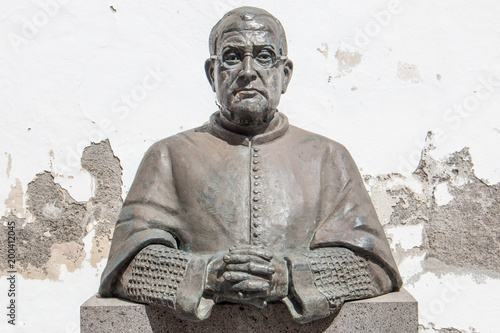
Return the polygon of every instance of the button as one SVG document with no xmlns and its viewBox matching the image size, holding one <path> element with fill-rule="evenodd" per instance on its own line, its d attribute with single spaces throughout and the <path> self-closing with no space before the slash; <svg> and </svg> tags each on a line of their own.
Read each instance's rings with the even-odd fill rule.
<svg viewBox="0 0 500 333">
<path fill-rule="evenodd" d="M 258 218 L 261 216 L 257 213 L 254 213 L 253 216 L 254 218 Z"/>
<path fill-rule="evenodd" d="M 253 235 L 255 238 L 259 237 L 259 233 L 255 232 L 254 231 Z"/>
<path fill-rule="evenodd" d="M 260 148 L 254 148 L 255 153 L 256 152 L 259 152 L 260 150 Z"/>
<path fill-rule="evenodd" d="M 255 160 L 254 159 L 253 163 L 256 164 L 261 163 L 259 161 Z"/>
<path fill-rule="evenodd" d="M 260 186 L 261 184 L 262 183 L 256 182 L 254 182 L 254 186 Z"/>
<path fill-rule="evenodd" d="M 260 199 L 258 197 L 254 197 L 253 200 L 254 202 L 258 202 Z"/>
<path fill-rule="evenodd" d="M 255 179 L 259 179 L 261 177 L 259 175 L 255 175 L 254 177 Z"/>
<path fill-rule="evenodd" d="M 259 211 L 260 207 L 256 205 L 254 207 L 253 205 L 253 210 L 257 211 L 258 209 Z"/>
<path fill-rule="evenodd" d="M 253 190 L 254 195 L 255 194 L 258 194 L 262 192 L 259 190 Z"/>
<path fill-rule="evenodd" d="M 253 171 L 258 171 L 261 169 L 259 167 L 255 166 L 254 168 L 253 166 Z"/>
<path fill-rule="evenodd" d="M 259 246 L 257 245 L 261 245 L 259 241 L 258 240 L 254 240 L 252 243 L 252 245 Z"/>
<path fill-rule="evenodd" d="M 261 225 L 257 222 L 253 222 L 252 225 L 257 228 L 258 227 Z"/>
<path fill-rule="evenodd" d="M 259 154 L 253 154 L 253 157 L 259 157 Z"/>
</svg>

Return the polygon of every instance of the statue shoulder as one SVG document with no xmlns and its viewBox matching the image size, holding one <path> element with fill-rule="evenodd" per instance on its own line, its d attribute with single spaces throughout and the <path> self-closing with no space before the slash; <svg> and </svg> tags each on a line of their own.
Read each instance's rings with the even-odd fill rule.
<svg viewBox="0 0 500 333">
<path fill-rule="evenodd" d="M 192 129 L 186 130 L 160 140 L 151 145 L 147 151 L 147 153 L 162 153 L 164 154 L 170 151 L 184 148 L 192 142 L 199 140 L 201 137 L 205 137 L 207 132 L 207 128 L 206 124 Z"/>
<path fill-rule="evenodd" d="M 323 149 L 327 149 L 334 153 L 345 153 L 349 154 L 347 148 L 342 144 L 325 136 L 305 130 L 296 126 L 290 125 L 289 128 L 289 135 L 295 139 L 298 144 L 309 144 L 316 147 Z"/>
</svg>

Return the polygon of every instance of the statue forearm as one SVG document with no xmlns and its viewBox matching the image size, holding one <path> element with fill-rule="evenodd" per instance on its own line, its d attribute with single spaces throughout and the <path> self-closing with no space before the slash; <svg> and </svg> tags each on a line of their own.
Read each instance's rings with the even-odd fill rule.
<svg viewBox="0 0 500 333">
<path fill-rule="evenodd" d="M 300 255 L 288 256 L 288 261 L 291 280 L 289 297 L 284 300 L 296 321 L 305 322 L 321 318 L 339 311 L 345 301 L 373 297 L 391 291 L 392 283 L 387 275 L 380 266 L 359 256 L 346 248 L 335 247 L 337 248 L 326 248 L 314 250 Z"/>
<path fill-rule="evenodd" d="M 344 301 L 352 300 L 376 296 L 384 291 L 386 283 L 379 284 L 379 272 L 374 270 L 373 264 L 349 250 L 344 248 L 332 248 L 330 249 L 321 249 L 309 252 L 306 255 L 310 264 L 315 286 L 328 300 L 331 308 L 334 311 L 340 308 Z M 388 279 L 387 274 L 383 274 L 382 279 L 384 276 Z"/>
<path fill-rule="evenodd" d="M 187 252 L 175 249 L 162 245 L 149 245 L 136 255 L 118 281 L 116 291 L 117 296 L 137 302 L 169 308 L 173 310 L 180 318 L 191 320 L 201 320 L 209 316 L 213 302 L 202 297 L 205 278 L 206 259 Z"/>
<path fill-rule="evenodd" d="M 296 321 L 306 322 L 324 317 L 339 311 L 345 301 L 376 296 L 388 292 L 392 289 L 391 281 L 380 266 L 357 255 L 348 249 L 339 247 L 318 249 L 301 254 L 286 257 L 289 276 L 289 294 L 283 300 Z M 215 297 L 208 295 L 206 288 L 208 258 L 162 245 L 149 245 L 137 254 L 120 277 L 116 287 L 116 296 L 142 303 L 169 308 L 180 318 L 191 320 L 202 320 L 208 317 L 215 299 L 222 298 L 239 303 L 256 304 L 256 300 L 231 298 L 227 291 Z M 272 301 L 274 297 L 262 295 L 262 300 Z"/>
<path fill-rule="evenodd" d="M 180 283 L 184 278 L 191 256 L 189 253 L 166 247 L 162 245 L 150 245 L 142 250 L 138 253 L 122 276 L 122 283 L 120 283 L 120 295 L 128 299 L 138 302 L 167 307 L 174 308 L 178 289 Z"/>
</svg>

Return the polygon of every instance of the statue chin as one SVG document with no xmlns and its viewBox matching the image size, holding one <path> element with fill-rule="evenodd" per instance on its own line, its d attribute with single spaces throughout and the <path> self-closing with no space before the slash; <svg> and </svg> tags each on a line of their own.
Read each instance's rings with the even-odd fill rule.
<svg viewBox="0 0 500 333">
<path fill-rule="evenodd" d="M 254 103 L 250 104 L 251 103 L 240 102 L 230 108 L 224 110 L 223 113 L 224 117 L 231 121 L 240 125 L 247 126 L 257 126 L 268 122 L 272 119 L 274 115 L 274 111 L 269 109 L 267 103 L 264 105 Z"/>
</svg>

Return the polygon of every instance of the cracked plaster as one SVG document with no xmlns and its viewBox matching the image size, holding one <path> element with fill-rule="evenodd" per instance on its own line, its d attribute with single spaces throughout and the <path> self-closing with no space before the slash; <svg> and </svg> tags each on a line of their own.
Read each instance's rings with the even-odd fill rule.
<svg viewBox="0 0 500 333">
<path fill-rule="evenodd" d="M 2 229 L 6 228 L 6 222 L 15 221 L 16 225 L 17 247 L 16 259 L 18 272 L 25 278 L 58 280 L 60 272 L 60 266 L 64 264 L 69 272 L 73 272 L 80 267 L 86 256 L 83 239 L 90 231 L 94 230 L 90 260 L 93 267 L 103 259 L 107 257 L 113 226 L 122 203 L 121 194 L 121 169 L 119 160 L 113 153 L 109 141 L 105 140 L 97 144 L 92 144 L 84 150 L 81 161 L 83 167 L 94 177 L 96 185 L 95 194 L 86 202 L 79 202 L 73 199 L 67 191 L 54 181 L 54 176 L 51 172 L 45 171 L 36 175 L 32 182 L 28 183 L 26 195 L 27 211 L 33 216 L 29 224 L 24 217 L 16 217 L 15 213 L 22 212 L 22 194 L 21 185 L 18 181 L 11 192 L 16 194 L 8 196 L 10 213 L 2 217 Z M 7 265 L 6 261 L 0 261 L 0 271 L 2 275 L 6 275 Z M 0 238 L 3 244 L 7 233 L 3 229 Z M 0 255 L 6 258 L 5 247 L 1 247 Z"/>
</svg>

